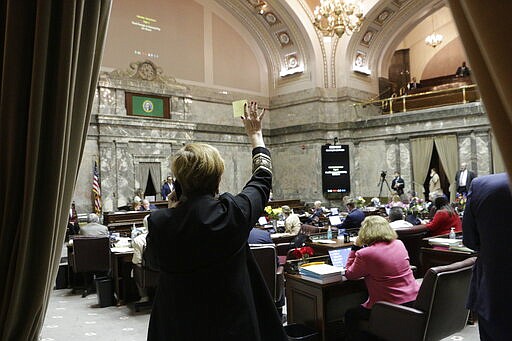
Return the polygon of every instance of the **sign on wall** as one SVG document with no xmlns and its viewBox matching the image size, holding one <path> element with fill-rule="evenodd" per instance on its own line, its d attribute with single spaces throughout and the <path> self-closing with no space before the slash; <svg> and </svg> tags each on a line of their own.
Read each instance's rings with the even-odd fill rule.
<svg viewBox="0 0 512 341">
<path fill-rule="evenodd" d="M 350 192 L 350 178 L 349 155 L 349 145 L 328 145 L 330 144 L 321 146 L 322 168 L 322 187 L 323 193 L 346 193 Z"/>
</svg>

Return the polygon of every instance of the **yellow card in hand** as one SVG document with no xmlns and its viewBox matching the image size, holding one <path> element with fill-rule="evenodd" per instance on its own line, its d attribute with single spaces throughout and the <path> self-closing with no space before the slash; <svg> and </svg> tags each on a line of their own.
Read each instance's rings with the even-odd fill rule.
<svg viewBox="0 0 512 341">
<path fill-rule="evenodd" d="M 246 100 L 240 100 L 232 102 L 233 110 L 233 115 L 235 118 L 238 117 L 243 117 L 244 115 L 244 105 L 249 102 Z"/>
</svg>

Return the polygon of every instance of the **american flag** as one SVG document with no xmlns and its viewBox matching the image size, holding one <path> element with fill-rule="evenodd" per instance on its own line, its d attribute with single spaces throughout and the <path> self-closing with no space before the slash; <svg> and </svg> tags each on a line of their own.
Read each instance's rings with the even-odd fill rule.
<svg viewBox="0 0 512 341">
<path fill-rule="evenodd" d="M 101 201 L 101 191 L 99 174 L 97 164 L 97 162 L 95 161 L 93 173 L 93 181 L 92 190 L 94 197 L 94 210 L 96 214 L 100 215 L 101 213 L 102 206 Z"/>
</svg>

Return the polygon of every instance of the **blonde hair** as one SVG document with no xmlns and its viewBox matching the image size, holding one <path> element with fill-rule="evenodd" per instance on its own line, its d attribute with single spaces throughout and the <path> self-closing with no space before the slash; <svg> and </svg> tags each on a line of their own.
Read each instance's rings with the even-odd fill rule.
<svg viewBox="0 0 512 341">
<path fill-rule="evenodd" d="M 173 159 L 171 169 L 177 180 L 180 184 L 184 193 L 209 194 L 217 194 L 221 178 L 224 171 L 224 162 L 218 150 L 213 146 L 203 143 L 192 143 L 185 146 L 177 152 Z"/>
<path fill-rule="evenodd" d="M 368 216 L 363 220 L 359 233 L 358 237 L 363 244 L 370 245 L 374 243 L 383 241 L 386 242 L 391 242 L 397 238 L 397 233 L 390 227 L 389 223 L 385 218 L 378 216 Z"/>
</svg>

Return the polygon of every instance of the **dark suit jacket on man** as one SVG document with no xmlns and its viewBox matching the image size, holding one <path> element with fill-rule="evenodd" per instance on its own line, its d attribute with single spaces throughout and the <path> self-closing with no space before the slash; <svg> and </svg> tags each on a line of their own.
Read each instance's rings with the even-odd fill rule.
<svg viewBox="0 0 512 341">
<path fill-rule="evenodd" d="M 365 218 L 365 213 L 360 210 L 356 208 L 349 213 L 343 222 L 339 227 L 339 229 L 349 229 L 360 228 L 362 222 Z"/>
<path fill-rule="evenodd" d="M 467 307 L 476 312 L 479 316 L 492 323 L 499 335 L 512 335 L 512 325 L 508 316 L 509 310 L 512 305 L 512 250 L 510 236 L 512 229 L 510 211 L 510 206 L 512 202 L 512 197 L 508 182 L 508 176 L 504 173 L 478 177 L 472 182 L 463 218 L 463 242 L 465 246 L 480 252 L 473 271 Z"/>
<path fill-rule="evenodd" d="M 472 182 L 476 177 L 475 173 L 469 170 L 467 170 L 466 189 L 467 190 L 469 190 L 471 182 Z M 455 179 L 456 187 L 458 193 L 460 188 L 459 183 L 461 173 L 460 169 L 456 174 Z"/>
<path fill-rule="evenodd" d="M 398 176 L 400 177 L 395 177 L 392 181 L 391 188 L 396 191 L 398 195 L 400 195 L 404 194 L 404 191 L 405 183 L 402 177 Z"/>
<path fill-rule="evenodd" d="M 166 200 L 168 195 L 172 192 L 173 188 L 171 186 L 168 182 L 165 182 L 162 187 L 161 190 L 162 200 Z"/>
<path fill-rule="evenodd" d="M 273 242 L 268 231 L 258 228 L 252 228 L 249 235 L 248 242 L 250 244 L 273 244 Z"/>
</svg>

